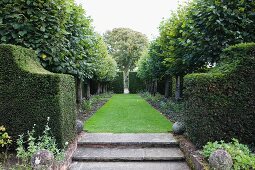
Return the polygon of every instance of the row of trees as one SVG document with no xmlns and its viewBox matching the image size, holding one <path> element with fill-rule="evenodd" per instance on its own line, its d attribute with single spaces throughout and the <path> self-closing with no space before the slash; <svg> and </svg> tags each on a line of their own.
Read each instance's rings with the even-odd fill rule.
<svg viewBox="0 0 255 170">
<path fill-rule="evenodd" d="M 194 0 L 179 7 L 177 11 L 171 13 L 171 17 L 161 22 L 159 29 L 160 31 L 160 36 L 150 44 L 149 50 L 140 60 L 138 74 L 141 78 L 155 84 L 155 81 L 164 78 L 167 86 L 169 79 L 166 77 L 176 77 L 176 100 L 182 97 L 182 88 L 183 76 L 189 73 L 195 72 L 199 72 L 206 69 L 208 65 L 212 65 L 216 63 L 220 60 L 219 56 L 223 49 L 230 45 L 231 45 L 243 42 L 251 42 L 255 41 L 255 10 L 255 2 L 251 0 L 245 1 L 236 0 L 230 1 L 214 0 L 216 1 L 206 0 Z M 165 96 L 168 96 L 167 91 Z"/>
<path fill-rule="evenodd" d="M 92 19 L 86 15 L 85 11 L 82 7 L 75 4 L 74 0 L 46 0 L 42 1 L 36 0 L 4 0 L 0 2 L 1 9 L 0 14 L 0 43 L 13 44 L 36 50 L 42 65 L 47 69 L 54 72 L 70 74 L 75 76 L 77 85 L 77 100 L 80 104 L 82 97 L 82 81 L 89 83 L 92 79 L 98 82 L 100 89 L 103 87 L 99 84 L 107 83 L 113 80 L 116 75 L 117 65 L 114 59 L 108 54 L 107 49 L 102 37 L 94 31 L 94 29 L 91 25 Z M 89 97 L 89 92 L 86 97 Z"/>
</svg>

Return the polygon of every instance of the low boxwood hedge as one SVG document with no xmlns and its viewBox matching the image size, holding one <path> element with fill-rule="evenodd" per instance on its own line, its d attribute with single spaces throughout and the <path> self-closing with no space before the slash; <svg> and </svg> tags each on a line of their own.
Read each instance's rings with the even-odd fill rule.
<svg viewBox="0 0 255 170">
<path fill-rule="evenodd" d="M 11 45 L 0 45 L 0 116 L 0 125 L 4 125 L 7 129 L 9 134 L 15 139 L 21 134 L 27 132 L 27 130 L 31 130 L 34 124 L 36 124 L 36 132 L 42 132 L 47 121 L 47 117 L 50 117 L 50 122 L 49 124 L 52 129 L 53 135 L 55 136 L 60 147 L 63 146 L 66 141 L 69 141 L 75 137 L 75 121 L 76 117 L 75 106 L 75 86 L 73 77 L 69 75 L 55 74 L 45 70 L 38 62 L 34 51 L 20 47 Z"/>
<path fill-rule="evenodd" d="M 240 44 L 226 48 L 221 56 L 221 63 L 207 73 L 197 74 L 190 74 L 185 77 L 185 98 L 187 99 L 186 106 L 187 113 L 185 118 L 187 129 L 187 133 L 191 140 L 201 147 L 209 141 L 224 140 L 229 141 L 233 138 L 239 139 L 242 143 L 251 144 L 255 144 L 255 128 L 254 124 L 255 120 L 255 43 L 249 43 L 247 44 Z"/>
</svg>

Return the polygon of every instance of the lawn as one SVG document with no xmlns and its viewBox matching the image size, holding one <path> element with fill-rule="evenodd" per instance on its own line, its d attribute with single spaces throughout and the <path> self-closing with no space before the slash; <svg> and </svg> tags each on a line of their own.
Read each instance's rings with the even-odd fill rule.
<svg viewBox="0 0 255 170">
<path fill-rule="evenodd" d="M 85 123 L 85 131 L 97 133 L 161 133 L 168 132 L 172 130 L 172 123 L 159 112 L 138 95 L 132 94 L 116 94 L 101 108 L 89 119 Z"/>
</svg>

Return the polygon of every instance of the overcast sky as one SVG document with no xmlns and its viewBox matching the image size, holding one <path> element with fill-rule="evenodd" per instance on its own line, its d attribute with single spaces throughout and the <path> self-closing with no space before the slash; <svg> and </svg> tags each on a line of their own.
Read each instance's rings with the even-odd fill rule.
<svg viewBox="0 0 255 170">
<path fill-rule="evenodd" d="M 92 17 L 95 30 L 101 34 L 108 30 L 112 30 L 114 28 L 123 27 L 127 27 L 145 34 L 151 39 L 158 35 L 158 27 L 163 18 L 168 18 L 170 15 L 170 11 L 176 9 L 179 3 L 186 0 L 76 0 L 77 4 L 82 4 L 88 15 Z"/>
</svg>

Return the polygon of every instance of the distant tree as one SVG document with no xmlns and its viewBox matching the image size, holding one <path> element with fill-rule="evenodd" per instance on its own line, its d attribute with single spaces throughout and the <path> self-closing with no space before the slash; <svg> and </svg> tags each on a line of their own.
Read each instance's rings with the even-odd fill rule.
<svg viewBox="0 0 255 170">
<path fill-rule="evenodd" d="M 148 40 L 146 36 L 144 34 L 140 33 L 128 28 L 116 28 L 111 31 L 107 31 L 104 35 L 104 39 L 108 47 L 109 54 L 113 56 L 113 57 L 116 61 L 120 70 L 124 72 L 124 86 L 128 88 L 128 75 L 129 71 L 134 69 L 138 60 L 141 56 L 143 51 L 148 47 Z"/>
</svg>

